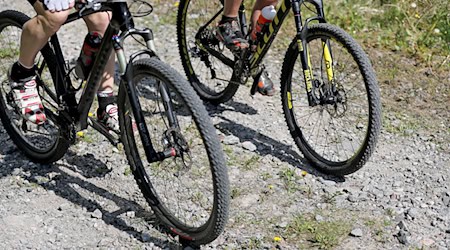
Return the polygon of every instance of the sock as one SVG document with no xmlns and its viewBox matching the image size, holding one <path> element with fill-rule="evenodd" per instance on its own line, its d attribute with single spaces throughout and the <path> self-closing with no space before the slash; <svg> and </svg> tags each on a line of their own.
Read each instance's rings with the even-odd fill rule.
<svg viewBox="0 0 450 250">
<path fill-rule="evenodd" d="M 98 111 L 98 115 L 102 113 L 106 110 L 106 106 L 116 103 L 116 99 L 114 95 L 112 90 L 109 90 L 105 91 L 98 91 L 97 94 L 98 102 L 99 106 Z"/>
<path fill-rule="evenodd" d="M 10 76 L 13 81 L 18 82 L 21 80 L 31 77 L 35 76 L 35 67 L 27 68 L 17 61 L 18 62 L 14 63 L 11 69 L 11 74 Z"/>
<path fill-rule="evenodd" d="M 223 24 L 228 22 L 237 21 L 237 16 L 235 17 L 230 17 L 223 15 L 221 21 L 220 20 L 219 25 Z"/>
</svg>

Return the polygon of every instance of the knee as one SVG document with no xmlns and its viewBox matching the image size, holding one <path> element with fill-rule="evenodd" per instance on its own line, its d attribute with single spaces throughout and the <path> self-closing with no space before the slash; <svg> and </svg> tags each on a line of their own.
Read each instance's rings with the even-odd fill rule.
<svg viewBox="0 0 450 250">
<path fill-rule="evenodd" d="M 88 27 L 89 31 L 95 31 L 100 33 L 103 35 L 108 26 L 110 22 L 110 13 L 104 12 L 99 12 L 101 13 L 96 13 L 88 16 L 84 18 L 85 21 Z"/>
<path fill-rule="evenodd" d="M 48 12 L 44 15 L 42 15 L 38 16 L 40 22 L 42 23 L 43 29 L 47 36 L 50 36 L 56 33 L 64 23 L 67 19 L 68 15 L 68 11 L 63 11 L 61 12 L 53 12 L 55 13 Z"/>
</svg>

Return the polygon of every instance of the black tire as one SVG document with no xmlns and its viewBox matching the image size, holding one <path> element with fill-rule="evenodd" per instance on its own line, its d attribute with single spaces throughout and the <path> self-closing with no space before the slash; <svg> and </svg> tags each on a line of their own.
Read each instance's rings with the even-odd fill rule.
<svg viewBox="0 0 450 250">
<path fill-rule="evenodd" d="M 186 81 L 174 69 L 155 58 L 139 59 L 133 63 L 133 77 L 148 130 L 155 150 L 160 152 L 175 145 L 179 145 L 185 142 L 189 145 L 189 156 L 185 150 L 184 158 L 178 157 L 168 158 L 163 161 L 149 164 L 146 157 L 139 134 L 133 127 L 132 111 L 124 83 L 122 83 L 119 92 L 119 119 L 122 132 L 122 141 L 135 178 L 144 196 L 163 226 L 169 233 L 178 235 L 196 245 L 206 244 L 216 239 L 223 230 L 227 220 L 229 200 L 229 187 L 227 171 L 223 154 L 217 135 L 208 115 L 199 97 Z M 182 136 L 177 136 L 178 144 L 174 142 L 171 131 L 169 136 L 164 136 L 168 130 L 168 118 L 170 114 L 160 101 L 161 96 L 158 90 L 158 84 L 164 84 L 169 91 L 171 99 L 171 104 Z M 193 166 L 183 165 L 191 159 Z"/>
<path fill-rule="evenodd" d="M 182 64 L 187 78 L 201 99 L 215 105 L 226 102 L 232 98 L 239 87 L 239 80 L 233 78 L 233 67 L 228 66 L 205 50 L 200 48 L 204 45 L 208 45 L 219 53 L 234 61 L 234 57 L 232 53 L 221 44 L 215 37 L 215 29 L 221 15 L 211 22 L 202 33 L 202 38 L 197 45 L 195 37 L 200 28 L 208 22 L 216 13 L 220 12 L 223 4 L 219 1 L 201 0 L 195 1 L 187 0 L 185 1 L 180 1 L 177 17 L 177 33 L 178 45 Z M 204 59 L 209 60 L 216 73 L 216 77 L 214 78 Z"/>
<path fill-rule="evenodd" d="M 46 109 L 47 121 L 44 125 L 38 126 L 22 121 L 20 116 L 7 97 L 10 91 L 8 76 L 9 68 L 18 58 L 19 52 L 21 29 L 25 22 L 31 19 L 24 14 L 16 11 L 8 10 L 0 13 L 0 41 L 2 45 L 0 56 L 0 117 L 5 129 L 16 146 L 29 158 L 34 162 L 43 163 L 49 163 L 54 162 L 61 158 L 65 153 L 70 145 L 67 136 L 68 127 L 63 125 L 58 125 L 57 118 L 55 114 L 57 108 L 55 103 L 41 85 L 44 84 L 54 92 L 54 84 L 56 65 L 55 56 L 48 46 L 44 47 L 37 56 L 35 62 L 39 69 L 38 86 L 40 96 Z"/>
<path fill-rule="evenodd" d="M 341 176 L 353 173 L 362 167 L 374 151 L 381 125 L 381 109 L 379 88 L 374 70 L 366 54 L 353 38 L 340 28 L 329 24 L 313 24 L 308 29 L 307 38 L 308 46 L 314 78 L 319 80 L 320 84 L 328 83 L 325 64 L 323 58 L 323 39 L 329 40 L 333 59 L 334 82 L 343 98 L 341 103 L 318 105 L 312 108 L 308 104 L 297 40 L 295 38 L 285 55 L 282 71 L 281 82 L 281 95 L 284 114 L 291 134 L 300 150 L 316 169 L 324 173 Z"/>
</svg>

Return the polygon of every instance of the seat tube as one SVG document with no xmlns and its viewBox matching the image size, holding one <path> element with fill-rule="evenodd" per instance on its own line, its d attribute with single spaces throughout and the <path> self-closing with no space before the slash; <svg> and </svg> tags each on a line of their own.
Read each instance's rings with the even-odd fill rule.
<svg viewBox="0 0 450 250">
<path fill-rule="evenodd" d="M 241 28 L 242 33 L 244 36 L 245 37 L 248 33 L 249 26 L 248 28 L 248 26 L 246 17 L 245 12 L 245 8 L 244 1 L 242 1 L 240 6 L 238 14 Z"/>
</svg>

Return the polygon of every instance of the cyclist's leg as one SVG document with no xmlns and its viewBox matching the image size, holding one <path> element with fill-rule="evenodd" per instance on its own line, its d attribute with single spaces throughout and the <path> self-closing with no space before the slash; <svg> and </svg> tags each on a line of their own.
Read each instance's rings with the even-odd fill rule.
<svg viewBox="0 0 450 250">
<path fill-rule="evenodd" d="M 118 132 L 119 130 L 118 115 L 118 111 L 116 103 L 116 99 L 113 92 L 114 80 L 114 64 L 115 62 L 114 53 L 111 53 L 110 57 L 106 66 L 97 95 L 99 104 L 99 107 L 97 111 L 97 116 L 108 128 Z M 95 32 L 103 36 L 110 22 L 111 12 L 100 12 L 84 17 L 87 26 L 90 33 Z"/>
<path fill-rule="evenodd" d="M 103 36 L 109 24 L 110 20 L 111 13 L 107 12 L 101 12 L 93 14 L 84 17 L 84 21 L 85 21 L 89 32 L 96 32 Z M 100 91 L 112 91 L 114 83 L 114 53 L 111 53 L 110 58 L 106 66 L 105 70 L 99 90 Z"/>
<path fill-rule="evenodd" d="M 36 86 L 35 78 L 34 61 L 37 54 L 47 42 L 50 37 L 56 32 L 65 21 L 69 13 L 68 10 L 57 12 L 46 11 L 42 3 L 38 1 L 32 4 L 38 14 L 24 24 L 21 39 L 19 60 L 12 65 L 10 75 L 10 83 L 13 97 L 17 106 L 18 111 L 25 119 L 37 124 L 41 124 L 45 122 L 46 118 L 40 97 L 39 97 Z"/>
<path fill-rule="evenodd" d="M 224 5 L 223 16 L 230 17 L 237 17 L 239 8 L 242 1 L 243 0 L 225 0 L 224 3 Z"/>
</svg>

